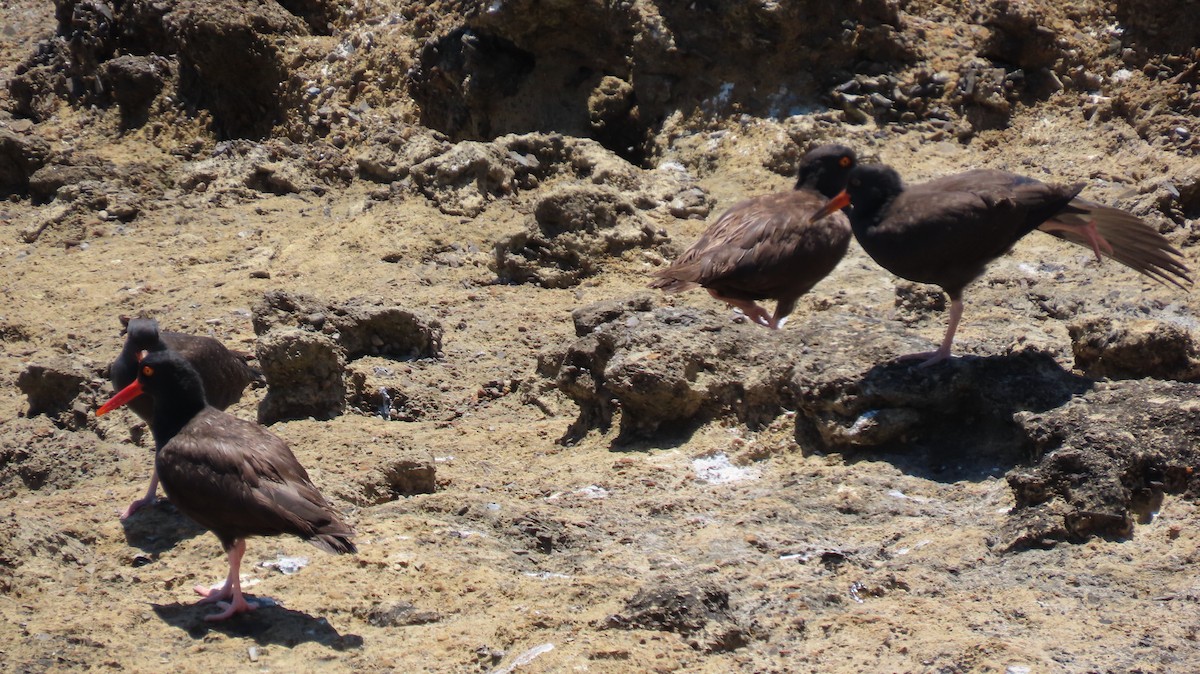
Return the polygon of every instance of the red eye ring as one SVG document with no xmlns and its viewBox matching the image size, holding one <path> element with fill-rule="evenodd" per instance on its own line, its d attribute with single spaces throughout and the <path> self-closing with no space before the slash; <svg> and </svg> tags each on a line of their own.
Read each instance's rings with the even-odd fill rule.
<svg viewBox="0 0 1200 674">
<path fill-rule="evenodd" d="M 154 370 L 151 366 L 143 366 L 142 370 L 142 374 L 148 377 L 154 375 Z"/>
<path fill-rule="evenodd" d="M 844 168 L 849 168 L 852 164 L 852 160 L 849 156 L 844 156 L 838 160 L 839 165 Z"/>
</svg>

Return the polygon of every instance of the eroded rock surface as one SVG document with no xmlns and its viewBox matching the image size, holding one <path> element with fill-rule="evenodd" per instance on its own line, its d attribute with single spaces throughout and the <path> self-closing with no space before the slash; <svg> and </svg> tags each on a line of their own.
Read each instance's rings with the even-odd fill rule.
<svg viewBox="0 0 1200 674">
<path fill-rule="evenodd" d="M 1008 532 L 1012 547 L 1040 546 L 1060 541 L 1081 541 L 1093 536 L 1124 538 L 1136 535 L 1134 522 L 1148 522 L 1158 511 L 1165 493 L 1184 494 L 1193 500 L 1200 495 L 1200 477 L 1194 469 L 1200 462 L 1200 387 L 1194 384 L 1144 380 L 1104 384 L 1056 409 L 1040 413 L 1023 413 L 1016 416 L 1022 432 L 1040 459 L 1035 465 L 1014 471 L 1007 477 L 1016 497 Z"/>
<path fill-rule="evenodd" d="M 1069 324 L 1069 328 L 1076 367 L 1095 378 L 1107 377 L 1117 379 L 1147 377 L 1185 381 L 1200 379 L 1200 349 L 1193 334 L 1181 326 L 1157 320 L 1116 320 L 1106 317 L 1089 317 Z"/>
<path fill-rule="evenodd" d="M 746 645 L 751 639 L 750 633 L 738 624 L 730 609 L 730 592 L 712 584 L 703 584 L 694 586 L 663 585 L 644 588 L 627 600 L 624 612 L 610 616 L 606 621 L 607 627 L 623 629 L 645 629 L 678 633 L 685 638 L 692 648 L 707 652 L 731 651 Z"/>
<path fill-rule="evenodd" d="M 256 357 L 268 385 L 267 394 L 259 406 L 258 421 L 263 424 L 270 424 L 280 420 L 305 418 L 330 419 L 343 413 L 346 408 L 347 390 L 345 372 L 346 358 L 344 349 L 327 335 L 295 328 L 282 328 L 263 335 L 256 342 Z"/>
</svg>

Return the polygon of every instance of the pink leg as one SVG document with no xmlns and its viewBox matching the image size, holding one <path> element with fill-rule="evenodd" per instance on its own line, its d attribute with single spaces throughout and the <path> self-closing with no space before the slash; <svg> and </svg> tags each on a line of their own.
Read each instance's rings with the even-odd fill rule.
<svg viewBox="0 0 1200 674">
<path fill-rule="evenodd" d="M 964 308 L 961 298 L 954 298 L 951 302 L 948 325 L 942 343 L 936 351 L 911 354 L 900 358 L 904 360 L 922 358 L 925 360 L 917 367 L 928 367 L 945 360 L 950 357 L 954 337 L 963 313 Z"/>
<path fill-rule="evenodd" d="M 146 494 L 141 498 L 132 502 L 120 516 L 120 520 L 125 520 L 143 507 L 156 503 L 157 488 L 159 482 L 156 468 L 154 468 Z"/>
<path fill-rule="evenodd" d="M 1102 251 L 1112 255 L 1113 247 L 1098 233 L 1095 220 L 1091 220 L 1085 225 L 1068 224 L 1057 220 L 1049 220 L 1038 228 L 1046 232 L 1058 231 L 1071 232 L 1083 237 L 1089 242 L 1098 262 L 1102 262 Z"/>
<path fill-rule="evenodd" d="M 736 299 L 725 297 L 711 289 L 707 289 L 713 297 L 726 303 L 732 307 L 739 309 L 754 323 L 776 330 L 779 326 L 768 312 L 753 301 Z"/>
<path fill-rule="evenodd" d="M 195 586 L 195 591 L 204 597 L 198 604 L 215 603 L 224 609 L 221 613 L 205 616 L 205 621 L 214 622 L 224 620 L 238 614 L 254 610 L 258 607 L 248 603 L 243 596 L 240 585 L 240 564 L 245 551 L 246 544 L 244 539 L 238 539 L 228 552 L 230 570 L 224 585 L 220 589 L 215 591 L 203 586 Z"/>
</svg>

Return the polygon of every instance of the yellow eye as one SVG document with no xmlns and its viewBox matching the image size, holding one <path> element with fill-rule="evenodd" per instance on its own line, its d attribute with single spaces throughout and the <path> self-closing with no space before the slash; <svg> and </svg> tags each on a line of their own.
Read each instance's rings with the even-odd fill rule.
<svg viewBox="0 0 1200 674">
<path fill-rule="evenodd" d="M 839 161 L 839 165 L 844 168 L 849 168 L 852 164 L 852 159 L 847 156 L 843 156 Z"/>
<path fill-rule="evenodd" d="M 148 377 L 153 376 L 154 372 L 153 368 L 149 366 L 143 366 L 142 370 L 142 374 Z"/>
</svg>

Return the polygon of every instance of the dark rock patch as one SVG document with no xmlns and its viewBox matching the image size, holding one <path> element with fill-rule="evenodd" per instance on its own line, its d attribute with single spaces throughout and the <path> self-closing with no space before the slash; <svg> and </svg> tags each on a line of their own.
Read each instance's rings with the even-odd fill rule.
<svg viewBox="0 0 1200 674">
<path fill-rule="evenodd" d="M 102 77 L 118 106 L 121 116 L 121 126 L 125 129 L 137 128 L 145 124 L 149 118 L 151 104 L 164 89 L 171 74 L 171 63 L 166 59 L 156 55 L 142 56 L 124 55 L 105 62 L 101 69 Z"/>
<path fill-rule="evenodd" d="M 862 448 L 901 452 L 922 446 L 952 443 L 962 447 L 993 444 L 999 439 L 1013 448 L 1019 445 L 1012 414 L 1025 410 L 1044 411 L 1063 404 L 1091 387 L 1091 382 L 1063 370 L 1049 354 L 1028 350 L 1005 356 L 961 357 L 927 368 L 920 368 L 917 361 L 894 361 L 865 366 L 862 360 L 844 360 L 840 363 L 821 353 L 800 368 L 793 382 L 798 400 L 798 434 L 814 431 L 818 446 L 831 450 Z M 854 344 L 857 330 L 850 329 L 844 337 Z"/>
<path fill-rule="evenodd" d="M 133 128 L 147 121 L 148 106 L 164 88 L 171 87 L 189 111 L 206 110 L 211 114 L 213 130 L 218 138 L 264 138 L 284 117 L 285 86 L 289 78 L 280 48 L 280 38 L 310 34 L 306 23 L 275 2 L 199 2 L 192 0 L 164 3 L 139 0 L 111 4 L 100 1 L 59 0 L 56 4 L 57 34 L 40 44 L 39 51 L 22 64 L 8 86 L 18 114 L 40 120 L 50 117 L 59 100 L 108 106 L 115 101 L 121 109 L 123 127 Z M 328 15 L 333 8 L 319 2 L 293 1 L 287 4 L 310 23 L 328 32 Z"/>
<path fill-rule="evenodd" d="M 641 589 L 627 601 L 623 612 L 608 617 L 605 622 L 607 627 L 617 629 L 640 629 L 678 633 L 693 649 L 708 653 L 729 652 L 748 645 L 751 640 L 750 632 L 738 625 L 730 610 L 729 592 L 711 583 L 692 586 L 663 585 Z"/>
<path fill-rule="evenodd" d="M 0 198 L 12 195 L 26 195 L 29 191 L 31 178 L 46 162 L 49 155 L 49 143 L 35 135 L 15 133 L 7 129 L 0 129 Z"/>
<path fill-rule="evenodd" d="M 410 75 L 411 90 L 422 111 L 422 123 L 459 140 L 485 140 L 508 133 L 551 131 L 595 139 L 630 162 L 641 165 L 649 155 L 653 135 L 671 113 L 724 115 L 736 111 L 763 116 L 785 115 L 816 102 L 822 87 L 846 80 L 855 66 L 885 72 L 916 59 L 916 50 L 900 32 L 901 16 L 894 4 L 878 0 L 838 5 L 810 2 L 740 6 L 717 3 L 682 4 L 664 3 L 631 4 L 590 2 L 548 6 L 524 0 L 497 3 L 428 38 Z"/>
<path fill-rule="evenodd" d="M 306 34 L 307 26 L 273 2 L 236 2 L 225 0 L 196 2 L 185 0 L 176 4 L 164 18 L 165 24 L 178 45 L 179 89 L 181 96 L 196 106 L 211 112 L 217 139 L 240 138 L 261 139 L 284 118 L 282 88 L 288 77 L 278 45 L 278 38 Z"/>
<path fill-rule="evenodd" d="M 1091 377 L 1121 379 L 1147 377 L 1185 381 L 1200 379 L 1200 350 L 1193 335 L 1181 326 L 1154 320 L 1115 321 L 1106 317 L 1090 317 L 1071 323 L 1068 328 L 1077 367 Z"/>
<path fill-rule="evenodd" d="M 1039 547 L 1062 541 L 1082 541 L 1094 536 L 1122 539 L 1134 535 L 1134 521 L 1148 522 L 1161 506 L 1163 493 L 1183 494 L 1195 500 L 1200 494 L 1200 477 L 1194 468 L 1200 464 L 1200 390 L 1195 384 L 1143 380 L 1105 384 L 1057 409 L 1041 413 L 1027 412 L 1016 415 L 1017 422 L 1033 454 L 1043 457 L 1035 466 L 1012 471 L 1007 478 L 1017 500 L 1006 531 L 1012 548 Z"/>
</svg>

